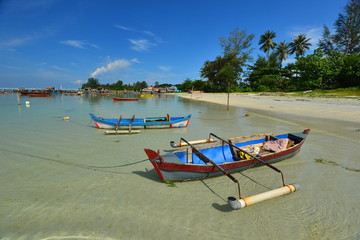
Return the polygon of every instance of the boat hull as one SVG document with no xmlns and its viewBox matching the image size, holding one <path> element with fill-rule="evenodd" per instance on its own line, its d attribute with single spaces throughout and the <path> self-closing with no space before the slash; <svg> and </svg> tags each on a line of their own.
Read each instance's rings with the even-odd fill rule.
<svg viewBox="0 0 360 240">
<path fill-rule="evenodd" d="M 123 98 L 113 97 L 113 100 L 116 101 L 137 101 L 140 99 L 136 98 Z"/>
<path fill-rule="evenodd" d="M 175 151 L 162 156 L 159 155 L 159 153 L 149 149 L 144 149 L 150 161 L 162 181 L 175 181 L 198 180 L 219 176 L 225 174 L 215 166 L 210 164 L 194 164 L 181 162 L 176 155 L 180 151 Z M 223 155 L 226 159 L 226 163 L 217 163 L 221 168 L 229 173 L 239 172 L 250 168 L 264 165 L 264 164 L 253 158 L 242 160 L 237 159 L 230 150 L 229 146 L 228 146 L 213 156 L 218 156 Z M 307 134 L 298 133 L 295 135 L 288 135 L 298 137 L 298 141 L 294 146 L 282 151 L 276 152 L 262 156 L 258 156 L 258 158 L 270 164 L 278 162 L 292 157 L 299 153 Z M 215 157 L 212 161 L 216 162 L 220 160 Z M 207 143 L 203 145 L 213 145 Z"/>
<path fill-rule="evenodd" d="M 105 119 L 97 117 L 93 114 L 90 115 L 96 127 L 102 129 L 129 129 L 131 126 L 131 129 L 153 129 L 174 128 L 178 128 L 187 127 L 191 119 L 191 115 L 184 117 L 174 117 L 167 119 L 167 117 L 151 118 L 121 119 L 120 124 L 117 119 Z"/>
</svg>

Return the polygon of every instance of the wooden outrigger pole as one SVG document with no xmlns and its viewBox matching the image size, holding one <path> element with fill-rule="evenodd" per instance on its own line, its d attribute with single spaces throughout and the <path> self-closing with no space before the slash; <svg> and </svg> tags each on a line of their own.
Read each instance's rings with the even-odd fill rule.
<svg viewBox="0 0 360 240">
<path fill-rule="evenodd" d="M 135 115 L 132 116 L 134 117 L 130 120 L 129 129 L 127 130 L 119 130 L 121 119 L 122 121 L 122 115 L 121 115 L 118 120 L 117 124 L 115 126 L 115 130 L 109 130 L 105 131 L 105 134 L 109 135 L 112 134 L 129 134 L 140 133 L 140 130 L 132 130 L 132 124 L 135 119 Z"/>
<path fill-rule="evenodd" d="M 282 182 L 283 186 L 279 188 L 255 195 L 248 197 L 242 199 L 240 189 L 240 184 L 236 178 L 232 176 L 232 175 L 206 156 L 197 149 L 189 142 L 182 138 L 180 140 L 180 145 L 182 140 L 184 142 L 191 147 L 193 153 L 202 161 L 206 163 L 210 163 L 216 167 L 221 171 L 234 182 L 237 184 L 239 198 L 238 200 L 234 197 L 228 197 L 228 204 L 233 210 L 237 210 L 256 203 L 270 199 L 290 193 L 294 192 L 299 189 L 299 185 L 293 184 L 285 185 L 284 178 L 283 174 L 281 170 L 262 160 L 252 155 L 238 147 L 227 141 L 219 137 L 212 133 L 210 133 L 209 140 L 211 136 L 217 138 L 223 142 L 241 151 L 246 153 L 254 159 L 262 163 L 272 169 L 281 174 Z"/>
</svg>

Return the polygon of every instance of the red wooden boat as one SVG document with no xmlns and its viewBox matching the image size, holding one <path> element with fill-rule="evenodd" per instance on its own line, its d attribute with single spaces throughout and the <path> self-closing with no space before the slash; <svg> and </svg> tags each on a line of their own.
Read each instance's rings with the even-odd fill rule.
<svg viewBox="0 0 360 240">
<path fill-rule="evenodd" d="M 136 98 L 123 98 L 113 97 L 113 100 L 116 101 L 137 101 L 140 99 Z"/>
<path fill-rule="evenodd" d="M 27 94 L 27 96 L 32 97 L 49 97 L 50 95 L 50 93 L 42 92 L 36 92 L 38 93 L 33 93 Z"/>
<path fill-rule="evenodd" d="M 24 91 L 19 91 L 20 95 L 24 96 L 37 97 L 46 97 L 50 96 L 50 91 L 43 91 L 27 90 L 22 90 Z"/>
<path fill-rule="evenodd" d="M 181 148 L 163 155 L 149 149 L 144 149 L 151 163 L 162 181 L 170 180 L 175 181 L 180 181 L 202 179 L 223 175 L 225 172 L 232 173 L 248 169 L 249 168 L 264 165 L 268 165 L 291 157 L 297 154 L 300 150 L 310 130 L 307 129 L 299 133 L 288 133 L 279 135 L 267 134 L 256 135 L 232 138 L 225 140 L 211 133 L 210 136 L 214 137 L 217 141 L 211 138 L 207 139 L 189 142 L 182 138 L 179 144 L 171 143 L 172 146 Z"/>
</svg>

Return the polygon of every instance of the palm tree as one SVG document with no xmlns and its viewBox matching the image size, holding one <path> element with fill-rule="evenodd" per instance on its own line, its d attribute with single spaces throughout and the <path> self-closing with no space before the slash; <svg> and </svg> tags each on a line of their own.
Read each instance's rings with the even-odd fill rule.
<svg viewBox="0 0 360 240">
<path fill-rule="evenodd" d="M 309 50 L 311 45 L 313 45 L 309 42 L 311 39 L 312 38 L 308 38 L 307 39 L 306 34 L 298 34 L 289 45 L 290 47 L 290 54 L 296 53 L 296 57 L 302 56 L 305 54 L 306 50 Z"/>
<path fill-rule="evenodd" d="M 286 41 L 281 41 L 276 47 L 275 53 L 278 57 L 281 62 L 286 61 L 287 58 L 290 52 L 290 50 L 289 43 L 284 42 Z"/>
<path fill-rule="evenodd" d="M 267 57 L 268 60 L 269 58 L 270 50 L 276 49 L 275 48 L 277 44 L 272 40 L 276 37 L 276 33 L 272 31 L 268 30 L 264 33 L 264 34 L 260 36 L 260 39 L 258 44 L 261 45 L 260 48 L 260 49 L 266 53 Z"/>
</svg>

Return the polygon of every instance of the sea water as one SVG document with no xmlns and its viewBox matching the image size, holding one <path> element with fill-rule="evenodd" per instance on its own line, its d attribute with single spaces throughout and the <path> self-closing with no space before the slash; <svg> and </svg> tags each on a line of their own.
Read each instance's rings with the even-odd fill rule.
<svg viewBox="0 0 360 240">
<path fill-rule="evenodd" d="M 232 107 L 228 111 L 226 106 L 192 101 L 172 95 L 161 95 L 150 98 L 142 98 L 137 102 L 125 102 L 113 101 L 111 96 L 82 95 L 78 96 L 55 95 L 48 98 L 37 98 L 21 97 L 19 103 L 17 94 L 0 94 L 0 239 L 360 239 L 360 215 L 359 198 L 360 170 L 359 158 L 360 128 L 357 123 L 353 123 L 304 118 Z M 238 196 L 237 186 L 225 176 L 199 181 L 164 183 L 159 180 L 143 149 L 150 148 L 165 153 L 171 149 L 170 141 L 178 142 L 182 137 L 189 141 L 208 138 L 210 132 L 224 138 L 256 134 L 298 132 L 311 127 L 310 134 L 298 155 L 274 165 L 284 173 L 286 184 L 297 183 L 302 187 L 297 192 L 250 206 L 240 210 L 232 211 L 226 201 L 228 196 Z M 166 129 L 143 129 L 140 134 L 106 136 L 103 130 L 95 128 L 89 116 L 90 112 L 101 117 L 133 117 L 185 116 L 193 114 L 188 128 Z M 264 166 L 233 174 L 240 182 L 242 196 L 249 196 L 281 186 L 281 176 L 276 172 Z"/>
</svg>

